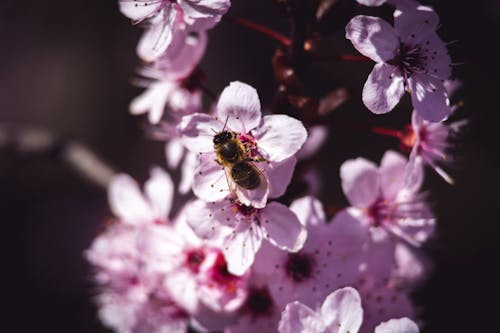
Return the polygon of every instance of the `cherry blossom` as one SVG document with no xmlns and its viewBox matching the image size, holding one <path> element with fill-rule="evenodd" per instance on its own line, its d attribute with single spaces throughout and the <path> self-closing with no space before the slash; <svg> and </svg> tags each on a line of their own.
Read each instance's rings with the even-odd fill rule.
<svg viewBox="0 0 500 333">
<path fill-rule="evenodd" d="M 193 186 L 193 192 L 201 199 L 207 201 L 215 201 L 225 199 L 231 191 L 243 205 L 252 206 L 256 208 L 264 208 L 268 198 L 274 198 L 283 195 L 291 178 L 296 161 L 294 155 L 301 147 L 306 140 L 308 134 L 301 122 L 286 115 L 272 115 L 261 117 L 260 102 L 256 90 L 249 85 L 239 82 L 233 82 L 222 92 L 217 105 L 217 117 L 204 114 L 195 114 L 184 117 L 179 127 L 185 147 L 190 150 L 200 154 L 199 164 L 194 177 Z M 260 180 L 256 189 L 247 189 L 237 185 L 230 176 L 224 173 L 231 173 L 218 163 L 217 155 L 214 149 L 214 134 L 225 132 L 234 134 L 238 142 L 243 145 L 248 161 L 255 165 L 260 175 Z"/>
<path fill-rule="evenodd" d="M 364 225 L 370 229 L 374 239 L 381 239 L 389 235 L 395 235 L 415 245 L 419 245 L 432 234 L 435 220 L 425 200 L 425 196 L 418 192 L 423 180 L 423 172 L 420 167 L 412 184 L 405 183 L 407 161 L 405 157 L 393 151 L 387 151 L 384 155 L 379 168 L 373 163 L 363 158 L 359 158 L 347 161 L 342 164 L 340 171 L 343 190 L 349 201 L 356 208 L 349 210 L 351 214 L 360 220 Z"/>
<path fill-rule="evenodd" d="M 230 0 L 182 0 L 172 1 L 124 0 L 119 1 L 121 13 L 130 18 L 136 23 L 146 20 L 148 27 L 141 39 L 138 45 L 138 53 L 144 61 L 153 61 L 157 59 L 161 56 L 178 54 L 182 48 L 183 41 L 188 33 L 194 31 L 203 31 L 212 28 L 226 12 L 230 5 Z"/>
<path fill-rule="evenodd" d="M 391 111 L 400 100 L 405 90 L 410 92 L 414 108 L 424 120 L 435 122 L 442 121 L 451 113 L 448 97 L 443 81 L 449 78 L 451 74 L 451 61 L 444 43 L 435 32 L 439 23 L 439 19 L 436 13 L 429 7 L 422 6 L 415 2 L 404 2 L 402 6 L 394 11 L 394 27 L 390 26 L 387 22 L 380 18 L 360 15 L 353 18 L 346 27 L 346 38 L 350 40 L 359 52 L 377 62 L 366 82 L 363 89 L 363 102 L 370 111 L 379 114 Z"/>
<path fill-rule="evenodd" d="M 307 306 L 298 301 L 288 304 L 282 314 L 278 329 L 279 333 L 320 333 L 324 332 L 339 333 L 357 333 L 363 321 L 363 310 L 359 293 L 354 289 L 350 287 L 346 287 L 337 290 L 324 299 L 323 303 L 319 309 L 315 311 Z"/>
<path fill-rule="evenodd" d="M 268 276 L 269 288 L 276 302 L 283 307 L 295 299 L 308 306 L 314 308 L 329 294 L 336 289 L 350 284 L 356 280 L 359 274 L 358 267 L 360 263 L 362 246 L 366 238 L 366 230 L 360 225 L 347 220 L 339 219 L 327 225 L 321 203 L 313 197 L 304 197 L 293 202 L 290 208 L 298 217 L 302 224 L 307 228 L 308 236 L 301 250 L 296 253 L 289 253 L 273 247 L 264 245 L 258 253 L 253 269 Z"/>
<path fill-rule="evenodd" d="M 374 333 L 419 333 L 419 329 L 417 325 L 411 319 L 404 317 L 399 319 L 392 319 L 377 326 Z"/>
<path fill-rule="evenodd" d="M 203 239 L 216 240 L 222 240 L 222 250 L 227 261 L 229 272 L 236 275 L 242 275 L 247 271 L 254 261 L 255 255 L 260 248 L 264 239 L 280 249 L 292 252 L 296 252 L 301 249 L 307 237 L 307 232 L 294 213 L 287 207 L 277 202 L 269 202 L 266 207 L 260 209 L 229 200 L 208 203 L 198 199 L 187 208 L 187 221 L 196 234 Z"/>
</svg>

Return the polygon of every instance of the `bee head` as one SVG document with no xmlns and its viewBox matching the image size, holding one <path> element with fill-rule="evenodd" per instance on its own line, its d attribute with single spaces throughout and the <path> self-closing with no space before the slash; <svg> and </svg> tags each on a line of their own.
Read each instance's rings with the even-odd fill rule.
<svg viewBox="0 0 500 333">
<path fill-rule="evenodd" d="M 226 142 L 232 138 L 232 133 L 228 131 L 223 131 L 221 132 L 216 134 L 213 139 L 213 143 L 216 145 L 218 145 L 222 144 Z"/>
</svg>

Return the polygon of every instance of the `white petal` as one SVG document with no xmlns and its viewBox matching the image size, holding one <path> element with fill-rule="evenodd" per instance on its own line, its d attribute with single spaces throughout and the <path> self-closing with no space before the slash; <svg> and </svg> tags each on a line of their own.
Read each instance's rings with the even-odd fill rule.
<svg viewBox="0 0 500 333">
<path fill-rule="evenodd" d="M 399 41 L 394 31 L 393 27 L 389 25 L 386 21 L 381 18 L 361 15 L 358 15 L 351 19 L 351 20 L 346 27 L 346 38 L 350 40 L 359 52 L 377 62 L 384 62 L 394 58 L 397 49 L 399 45 Z"/>
<path fill-rule="evenodd" d="M 137 183 L 129 176 L 125 174 L 120 174 L 113 178 L 110 184 L 108 196 L 112 212 L 125 223 L 136 225 L 149 221 L 155 218 L 151 208 L 143 196 Z"/>
<path fill-rule="evenodd" d="M 402 155 L 394 151 L 388 150 L 384 155 L 381 161 L 379 170 L 380 174 L 380 180 L 381 188 L 384 198 L 390 200 L 394 200 L 397 195 L 403 188 L 405 184 L 405 172 L 407 165 L 408 160 Z"/>
<path fill-rule="evenodd" d="M 324 326 L 322 320 L 315 312 L 305 305 L 297 301 L 288 304 L 282 313 L 278 328 L 279 333 L 324 333 Z"/>
<path fill-rule="evenodd" d="M 379 195 L 380 187 L 380 180 L 377 166 L 373 163 L 363 158 L 358 158 L 344 162 L 340 169 L 340 174 L 343 190 L 349 201 L 353 206 L 360 207 L 368 207 L 375 202 Z"/>
<path fill-rule="evenodd" d="M 269 198 L 277 198 L 281 196 L 285 193 L 288 186 L 289 185 L 293 175 L 295 167 L 297 161 L 295 157 L 292 157 L 288 159 L 278 163 L 274 162 L 268 164 L 264 162 L 256 165 L 263 168 L 266 178 L 267 176 L 269 187 Z"/>
<path fill-rule="evenodd" d="M 217 106 L 218 117 L 220 121 L 225 122 L 227 121 L 227 126 L 228 128 L 240 133 L 247 133 L 254 128 L 259 125 L 261 118 L 261 110 L 260 101 L 256 90 L 249 85 L 238 81 L 234 81 L 222 91 Z"/>
<path fill-rule="evenodd" d="M 363 320 L 363 310 L 361 306 L 361 299 L 359 293 L 354 288 L 348 287 L 337 290 L 328 296 L 323 303 L 321 309 L 321 314 L 324 322 L 328 324 L 328 328 L 335 330 L 339 333 L 351 333 L 358 332 Z"/>
<path fill-rule="evenodd" d="M 204 201 L 211 202 L 218 201 L 223 199 L 230 194 L 228 184 L 228 180 L 224 171 L 220 165 L 215 160 L 215 154 L 206 153 L 199 157 L 198 166 L 195 170 L 193 184 L 193 191 L 196 196 Z"/>
<path fill-rule="evenodd" d="M 402 42 L 408 43 L 414 45 L 422 40 L 430 34 L 435 32 L 439 24 L 439 18 L 432 8 L 430 7 L 420 5 L 417 1 L 399 1 L 397 8 L 394 12 L 394 28 Z"/>
<path fill-rule="evenodd" d="M 159 167 L 156 167 L 151 170 L 151 177 L 145 184 L 145 192 L 157 216 L 164 220 L 168 219 L 174 196 L 174 184 L 169 174 Z"/>
<path fill-rule="evenodd" d="M 223 201 L 214 203 L 207 203 L 201 200 L 196 200 L 196 201 L 188 205 L 186 214 L 187 222 L 196 234 L 199 237 L 203 239 L 216 239 L 227 234 L 228 230 L 233 231 L 234 225 L 229 228 L 228 225 L 235 223 L 235 215 L 227 201 Z"/>
<path fill-rule="evenodd" d="M 301 223 L 297 217 L 288 207 L 276 202 L 270 202 L 261 212 L 261 226 L 263 230 L 265 238 L 274 245 L 286 251 L 295 252 L 299 251 L 303 246 L 307 238 L 307 230 Z"/>
<path fill-rule="evenodd" d="M 317 199 L 311 196 L 307 196 L 296 200 L 291 203 L 290 208 L 296 215 L 302 224 L 307 227 L 309 225 L 320 225 L 326 223 L 325 219 L 326 217 L 321 202 Z"/>
<path fill-rule="evenodd" d="M 198 162 L 196 154 L 192 152 L 188 152 L 185 156 L 184 160 L 181 167 L 181 179 L 178 188 L 179 193 L 183 194 L 187 194 L 191 189 L 194 180 L 194 176 L 197 166 Z"/>
<path fill-rule="evenodd" d="M 286 115 L 270 115 L 264 117 L 259 127 L 255 129 L 252 133 L 257 142 L 259 151 L 263 152 L 263 155 L 271 161 L 278 162 L 282 161 L 294 155 L 303 145 L 307 138 L 307 131 L 300 121 Z"/>
<path fill-rule="evenodd" d="M 156 14 L 158 11 L 164 4 L 162 1 L 152 2 L 142 1 L 120 0 L 119 5 L 120 10 L 124 15 L 128 17 L 134 21 L 139 22 L 143 20 Z"/>
<path fill-rule="evenodd" d="M 419 333 L 418 327 L 411 319 L 404 317 L 399 319 L 392 319 L 388 321 L 382 323 L 378 325 L 375 329 L 375 333 Z"/>
<path fill-rule="evenodd" d="M 170 95 L 175 86 L 174 82 L 166 81 L 159 81 L 153 83 L 140 95 L 133 99 L 130 105 L 130 114 L 138 114 L 149 113 L 148 118 L 152 124 L 157 124 L 163 115 L 167 103 Z"/>
<path fill-rule="evenodd" d="M 451 110 L 447 93 L 443 83 L 440 79 L 437 79 L 428 75 L 415 73 L 410 79 L 411 96 L 414 109 L 416 110 L 423 119 L 432 122 L 440 122 L 447 118 L 451 114 Z"/>
<path fill-rule="evenodd" d="M 399 71 L 396 67 L 384 63 L 380 63 L 375 65 L 372 71 L 368 77 L 363 88 L 362 98 L 363 102 L 368 109 L 374 113 L 379 114 L 386 113 L 392 110 L 399 102 L 404 93 L 404 80 Z"/>
<path fill-rule="evenodd" d="M 222 130 L 224 124 L 219 121 L 212 116 L 205 114 L 196 113 L 196 114 L 189 115 L 182 118 L 181 122 L 178 126 L 178 130 L 181 136 L 182 142 L 187 149 L 195 153 L 206 152 L 214 152 L 213 136 Z"/>
<path fill-rule="evenodd" d="M 184 147 L 181 139 L 176 137 L 177 138 L 172 138 L 166 143 L 165 148 L 165 153 L 167 164 L 170 168 L 175 169 L 178 167 L 181 160 L 184 155 Z"/>
<path fill-rule="evenodd" d="M 250 267 L 254 261 L 255 255 L 261 246 L 262 240 L 262 234 L 260 228 L 254 226 L 246 221 L 241 221 L 231 234 L 225 238 L 223 248 L 223 252 L 227 262 L 228 267 L 228 271 L 232 274 L 240 276 L 244 274 Z"/>
</svg>

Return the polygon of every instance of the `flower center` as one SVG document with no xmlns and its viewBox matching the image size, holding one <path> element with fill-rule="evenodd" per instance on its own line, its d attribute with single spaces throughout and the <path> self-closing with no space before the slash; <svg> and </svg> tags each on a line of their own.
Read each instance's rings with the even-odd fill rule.
<svg viewBox="0 0 500 333">
<path fill-rule="evenodd" d="M 197 273 L 201 264 L 204 260 L 205 258 L 205 254 L 203 250 L 201 249 L 191 249 L 193 250 L 189 250 L 186 254 L 186 259 L 185 263 L 190 270 L 195 273 Z"/>
<path fill-rule="evenodd" d="M 285 270 L 287 275 L 295 282 L 301 282 L 308 279 L 312 277 L 313 273 L 314 264 L 315 264 L 314 258 L 307 254 L 299 253 L 288 254 L 287 260 L 285 264 Z"/>
<path fill-rule="evenodd" d="M 387 216 L 387 207 L 388 207 L 384 199 L 383 198 L 379 198 L 369 207 L 367 211 L 367 215 L 371 218 L 373 226 L 377 227 L 381 226 L 383 221 Z"/>
<path fill-rule="evenodd" d="M 227 268 L 227 263 L 222 253 L 218 253 L 214 264 L 210 271 L 210 276 L 213 281 L 220 285 L 225 286 L 227 291 L 231 293 L 236 290 L 236 282 L 238 281 L 239 277 L 231 274 Z"/>
<path fill-rule="evenodd" d="M 393 59 L 389 60 L 388 63 L 399 68 L 406 81 L 410 77 L 415 73 L 425 72 L 427 56 L 424 55 L 419 45 L 413 46 L 408 45 L 401 43 L 396 55 Z"/>
<path fill-rule="evenodd" d="M 244 310 L 248 312 L 254 316 L 260 316 L 271 315 L 274 303 L 267 288 L 254 288 L 250 289 L 249 293 L 244 306 Z"/>
</svg>

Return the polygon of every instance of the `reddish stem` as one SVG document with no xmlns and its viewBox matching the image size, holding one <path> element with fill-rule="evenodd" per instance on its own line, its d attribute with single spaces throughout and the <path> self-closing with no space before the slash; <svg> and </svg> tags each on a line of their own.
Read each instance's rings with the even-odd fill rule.
<svg viewBox="0 0 500 333">
<path fill-rule="evenodd" d="M 369 58 L 362 55 L 328 55 L 316 54 L 312 54 L 314 59 L 320 61 L 334 61 L 355 62 L 370 62 L 373 61 Z"/>
<path fill-rule="evenodd" d="M 261 33 L 279 42 L 285 46 L 291 46 L 291 40 L 287 37 L 278 32 L 275 31 L 267 27 L 255 22 L 246 19 L 228 16 L 227 16 L 223 16 L 223 20 L 241 25 L 242 26 L 246 27 Z"/>
<path fill-rule="evenodd" d="M 390 129 L 382 127 L 373 127 L 371 130 L 373 133 L 387 136 L 394 137 L 400 139 L 402 138 L 403 134 L 401 131 Z"/>
</svg>

